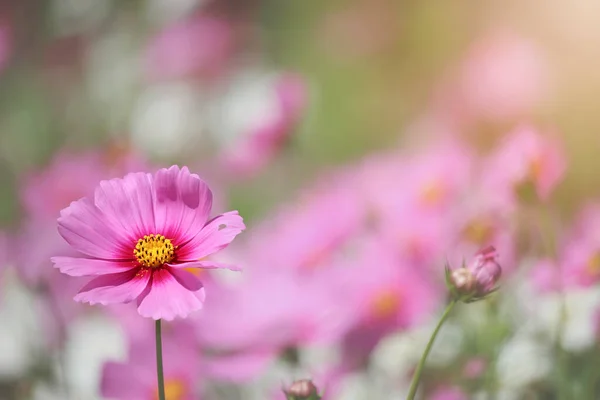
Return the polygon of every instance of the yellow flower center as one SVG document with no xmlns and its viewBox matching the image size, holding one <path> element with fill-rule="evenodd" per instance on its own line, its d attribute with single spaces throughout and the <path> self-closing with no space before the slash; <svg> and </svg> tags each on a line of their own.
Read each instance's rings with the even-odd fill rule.
<svg viewBox="0 0 600 400">
<path fill-rule="evenodd" d="M 420 196 L 420 200 L 424 205 L 429 206 L 434 206 L 440 204 L 443 200 L 446 194 L 445 187 L 444 189 L 443 183 L 436 179 L 437 180 L 431 180 L 425 184 L 421 187 Z"/>
<path fill-rule="evenodd" d="M 177 379 L 167 379 L 165 382 L 165 398 L 169 400 L 183 400 L 187 394 L 186 385 L 181 380 Z M 156 393 L 155 399 L 158 399 L 158 393 Z"/>
<path fill-rule="evenodd" d="M 481 244 L 488 242 L 492 237 L 494 233 L 494 230 L 490 222 L 483 219 L 476 219 L 472 221 L 464 228 L 463 233 L 464 237 L 474 243 Z"/>
<path fill-rule="evenodd" d="M 588 259 L 586 271 L 591 275 L 596 276 L 600 274 L 600 253 L 594 255 Z"/>
<path fill-rule="evenodd" d="M 545 166 L 544 158 L 539 154 L 532 158 L 529 164 L 528 172 L 528 176 L 530 180 L 536 181 L 540 179 L 544 172 Z"/>
<path fill-rule="evenodd" d="M 384 319 L 390 317 L 397 312 L 400 306 L 400 299 L 398 295 L 395 291 L 391 290 L 384 290 L 377 294 L 374 299 L 372 303 L 372 308 L 373 316 L 377 318 Z"/>
<path fill-rule="evenodd" d="M 142 266 L 153 268 L 156 268 L 172 261 L 175 255 L 175 247 L 170 240 L 159 234 L 150 234 L 145 236 L 137 241 L 136 245 L 133 251 L 134 255 Z"/>
</svg>

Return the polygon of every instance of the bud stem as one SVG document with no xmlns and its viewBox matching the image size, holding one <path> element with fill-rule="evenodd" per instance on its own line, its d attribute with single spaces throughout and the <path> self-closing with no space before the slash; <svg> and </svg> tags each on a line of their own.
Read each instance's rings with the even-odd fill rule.
<svg viewBox="0 0 600 400">
<path fill-rule="evenodd" d="M 431 336 L 414 373 L 409 392 L 406 400 L 414 400 L 420 380 L 420 379 L 425 362 L 430 352 L 437 335 L 445 321 L 446 321 L 457 301 L 453 299 L 447 306 L 436 327 Z"/>
</svg>

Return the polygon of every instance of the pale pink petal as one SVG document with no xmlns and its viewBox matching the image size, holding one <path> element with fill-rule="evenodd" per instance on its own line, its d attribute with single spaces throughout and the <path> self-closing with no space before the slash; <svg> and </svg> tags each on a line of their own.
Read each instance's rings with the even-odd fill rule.
<svg viewBox="0 0 600 400">
<path fill-rule="evenodd" d="M 148 368 L 140 368 L 130 364 L 124 364 L 112 362 L 106 362 L 103 367 L 100 388 L 101 395 L 106 398 L 121 400 L 146 400 L 153 383 L 153 377 L 146 373 L 152 370 Z"/>
<path fill-rule="evenodd" d="M 187 167 L 180 169 L 176 165 L 168 169 L 162 169 L 157 172 L 154 179 L 155 192 L 154 209 L 156 224 L 156 232 L 172 239 L 176 239 L 176 244 L 187 242 L 202 228 L 208 219 L 212 204 L 212 193 L 205 182 L 200 179 L 197 174 L 191 174 Z"/>
<path fill-rule="evenodd" d="M 228 246 L 231 242 L 245 227 L 242 217 L 235 211 L 222 214 L 216 217 L 206 224 L 199 234 L 194 237 L 191 241 L 181 246 L 178 253 L 178 260 L 183 261 L 190 261 L 199 260 Z"/>
<path fill-rule="evenodd" d="M 127 271 L 138 266 L 133 260 L 129 261 L 119 261 L 95 259 L 68 257 L 52 257 L 51 260 L 55 267 L 59 269 L 61 272 L 71 276 L 78 276 L 101 275 L 112 274 Z"/>
<path fill-rule="evenodd" d="M 142 294 L 148 285 L 152 275 L 148 270 L 138 269 L 109 275 L 103 275 L 94 279 L 84 286 L 74 299 L 76 301 L 89 303 L 93 305 L 99 303 L 104 305 L 116 303 L 127 303 L 132 301 Z"/>
<path fill-rule="evenodd" d="M 103 180 L 95 190 L 94 200 L 95 204 L 102 212 L 105 219 L 109 221 L 112 226 L 117 226 L 129 235 L 129 241 L 133 242 L 147 234 L 156 233 L 154 219 L 152 175 L 144 173 L 132 173 L 127 175 L 122 179 Z"/>
<path fill-rule="evenodd" d="M 231 382 L 248 382 L 254 380 L 266 370 L 270 364 L 274 362 L 278 355 L 278 349 L 274 347 L 267 349 L 256 349 L 251 352 L 219 356 L 204 360 L 206 373 L 209 377 Z"/>
<path fill-rule="evenodd" d="M 156 320 L 160 319 L 171 320 L 178 316 L 184 318 L 193 311 L 196 311 L 202 308 L 204 300 L 204 290 L 200 282 L 191 273 L 184 271 L 165 268 L 153 272 L 152 281 L 143 295 L 138 300 L 138 312 L 145 317 L 150 317 Z"/>
<path fill-rule="evenodd" d="M 61 216 L 58 220 L 58 230 L 62 237 L 76 250 L 89 256 L 104 259 L 126 259 L 130 257 L 133 248 L 127 233 L 110 223 L 87 197 L 72 203 L 68 208 L 61 210 Z"/>
<path fill-rule="evenodd" d="M 186 261 L 181 263 L 173 264 L 169 264 L 170 267 L 182 269 L 185 268 L 190 268 L 213 269 L 228 269 L 234 271 L 242 271 L 243 269 L 241 266 L 224 263 L 212 261 Z"/>
</svg>

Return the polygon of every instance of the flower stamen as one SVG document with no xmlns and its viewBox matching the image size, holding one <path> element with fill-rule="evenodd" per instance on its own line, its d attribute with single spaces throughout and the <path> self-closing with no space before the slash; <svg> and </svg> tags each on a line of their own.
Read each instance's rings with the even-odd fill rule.
<svg viewBox="0 0 600 400">
<path fill-rule="evenodd" d="M 175 256 L 175 247 L 170 240 L 159 234 L 149 234 L 138 240 L 133 251 L 134 256 L 136 257 L 140 265 L 151 268 L 157 268 L 172 261 Z"/>
</svg>

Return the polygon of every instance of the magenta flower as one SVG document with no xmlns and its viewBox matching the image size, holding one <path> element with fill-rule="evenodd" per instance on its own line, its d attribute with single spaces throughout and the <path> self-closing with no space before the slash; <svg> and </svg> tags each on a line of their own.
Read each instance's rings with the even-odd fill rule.
<svg viewBox="0 0 600 400">
<path fill-rule="evenodd" d="M 206 183 L 185 167 L 172 166 L 168 169 L 162 169 L 154 174 L 132 173 L 121 179 L 102 181 L 96 189 L 93 198 L 84 198 L 74 202 L 62 211 L 58 223 L 59 234 L 76 250 L 81 253 L 82 257 L 53 257 L 52 261 L 61 272 L 73 276 L 98 276 L 81 289 L 74 300 L 93 304 L 127 303 L 137 299 L 138 313 L 147 318 L 171 320 L 176 316 L 183 317 L 202 307 L 205 296 L 202 283 L 185 268 L 237 268 L 204 259 L 212 254 L 226 247 L 245 227 L 242 219 L 235 210 L 208 220 L 212 204 L 212 194 Z"/>
</svg>

